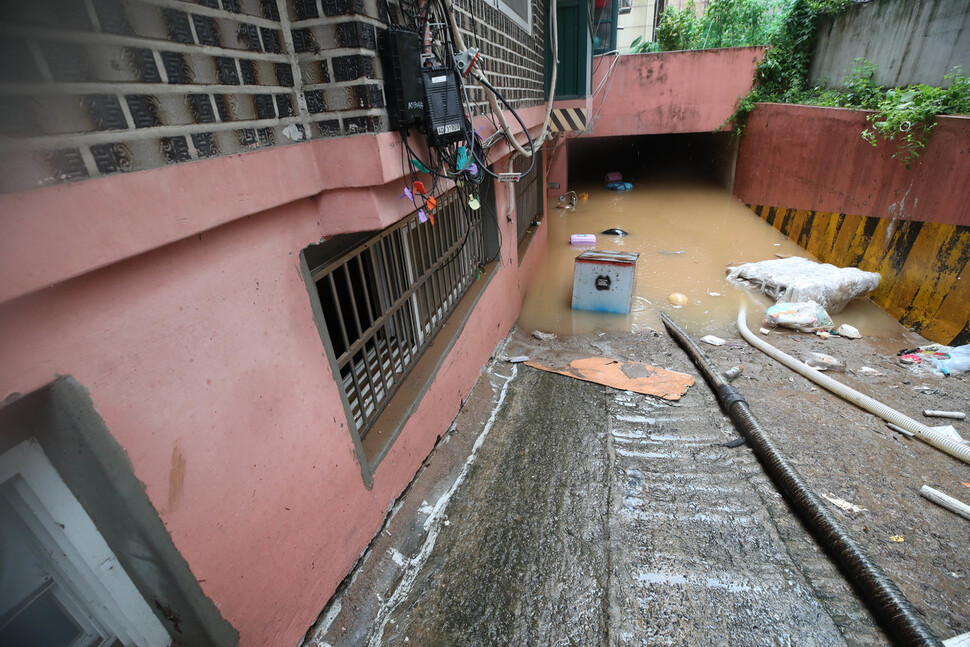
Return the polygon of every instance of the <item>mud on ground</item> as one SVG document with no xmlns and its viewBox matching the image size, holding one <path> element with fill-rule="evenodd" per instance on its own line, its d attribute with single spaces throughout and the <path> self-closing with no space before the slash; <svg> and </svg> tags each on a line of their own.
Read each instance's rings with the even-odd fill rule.
<svg viewBox="0 0 970 647">
<path fill-rule="evenodd" d="M 664 331 L 606 332 L 542 341 L 516 329 L 486 371 L 450 432 L 446 434 L 355 570 L 308 635 L 307 645 L 883 645 L 891 642 L 776 491 L 747 446 L 723 447 L 739 436 L 687 358 Z M 917 495 L 924 483 L 970 502 L 970 467 L 916 440 L 900 436 L 875 417 L 823 390 L 734 337 L 725 346 L 703 348 L 721 371 L 743 363 L 744 374 L 734 382 L 779 447 L 817 493 L 841 498 L 865 509 L 859 512 L 835 511 L 844 525 L 912 602 L 941 639 L 970 631 L 970 523 Z M 894 358 L 901 346 L 926 343 L 914 334 L 902 341 L 829 339 L 793 332 L 774 332 L 766 339 L 796 357 L 807 351 L 824 352 L 845 359 L 848 370 L 833 377 L 919 420 L 923 409 L 970 410 L 969 378 L 916 374 Z M 596 355 L 635 360 L 693 375 L 699 380 L 678 403 L 616 390 L 504 361 L 519 354 L 549 361 Z M 964 437 L 970 437 L 970 424 L 953 424 Z M 882 374 L 863 374 L 862 365 Z"/>
</svg>

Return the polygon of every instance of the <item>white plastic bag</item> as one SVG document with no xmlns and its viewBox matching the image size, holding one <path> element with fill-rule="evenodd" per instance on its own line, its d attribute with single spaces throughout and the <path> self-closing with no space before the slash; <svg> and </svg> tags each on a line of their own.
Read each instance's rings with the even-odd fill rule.
<svg viewBox="0 0 970 647">
<path fill-rule="evenodd" d="M 795 329 L 804 332 L 812 332 L 818 330 L 830 330 L 834 324 L 825 309 L 819 304 L 813 301 L 799 303 L 781 302 L 769 307 L 766 312 L 765 319 L 765 326 L 782 326 Z"/>
<path fill-rule="evenodd" d="M 933 361 L 936 367 L 945 375 L 952 375 L 959 374 L 970 371 L 970 345 L 958 346 L 947 351 L 950 358 L 942 360 L 933 359 Z"/>
<path fill-rule="evenodd" d="M 742 280 L 778 301 L 795 302 L 816 301 L 829 313 L 840 313 L 853 298 L 867 294 L 878 287 L 881 278 L 878 273 L 862 271 L 857 268 L 840 268 L 830 264 L 822 264 L 799 256 L 738 265 L 727 269 L 728 279 Z"/>
</svg>

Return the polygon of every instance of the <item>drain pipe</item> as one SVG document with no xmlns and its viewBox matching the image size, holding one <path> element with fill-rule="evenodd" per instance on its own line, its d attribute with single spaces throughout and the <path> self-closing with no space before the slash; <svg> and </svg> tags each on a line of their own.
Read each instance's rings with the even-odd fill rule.
<svg viewBox="0 0 970 647">
<path fill-rule="evenodd" d="M 956 441 L 870 397 L 841 383 L 783 352 L 754 335 L 745 324 L 746 311 L 743 305 L 739 311 L 737 325 L 741 336 L 751 345 L 798 373 L 848 401 L 881 418 L 906 430 L 937 449 L 966 463 L 970 463 L 970 446 Z"/>
<path fill-rule="evenodd" d="M 745 438 L 769 476 L 816 539 L 829 553 L 863 597 L 873 614 L 896 644 L 910 646 L 933 646 L 942 647 L 943 643 L 936 637 L 920 618 L 917 611 L 880 567 L 870 560 L 861 547 L 846 531 L 827 505 L 823 504 L 796 470 L 780 453 L 752 413 L 747 402 L 737 389 L 722 378 L 696 343 L 665 314 L 661 313 L 662 320 L 671 335 L 689 357 L 716 395 L 722 407 Z"/>
</svg>

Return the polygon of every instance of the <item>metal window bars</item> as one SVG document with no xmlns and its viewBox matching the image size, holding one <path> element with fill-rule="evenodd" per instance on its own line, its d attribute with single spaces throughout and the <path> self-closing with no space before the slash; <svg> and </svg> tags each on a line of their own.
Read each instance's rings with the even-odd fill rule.
<svg viewBox="0 0 970 647">
<path fill-rule="evenodd" d="M 357 433 L 363 438 L 475 279 L 483 258 L 481 211 L 471 211 L 464 199 L 464 192 L 456 189 L 439 198 L 434 223 L 421 223 L 417 213 L 379 233 L 358 247 L 310 271 L 316 285 L 328 337 L 334 353 L 339 380 L 350 408 Z"/>
<path fill-rule="evenodd" d="M 542 195 L 539 190 L 542 185 L 540 178 L 544 177 L 541 154 L 536 160 L 535 166 L 529 174 L 522 177 L 515 187 L 517 230 L 518 241 L 522 240 L 537 215 L 542 213 Z M 513 162 L 513 171 L 523 173 L 530 167 L 531 159 L 519 156 Z"/>
</svg>

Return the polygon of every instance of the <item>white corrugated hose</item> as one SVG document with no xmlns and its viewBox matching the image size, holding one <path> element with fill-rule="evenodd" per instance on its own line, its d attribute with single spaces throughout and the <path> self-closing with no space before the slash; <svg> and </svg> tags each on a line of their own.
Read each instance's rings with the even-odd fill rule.
<svg viewBox="0 0 970 647">
<path fill-rule="evenodd" d="M 810 380 L 865 410 L 912 433 L 922 441 L 970 465 L 970 446 L 952 439 L 864 394 L 839 382 L 783 352 L 754 335 L 746 326 L 746 309 L 742 306 L 739 311 L 737 325 L 741 336 L 753 346 Z"/>
</svg>

